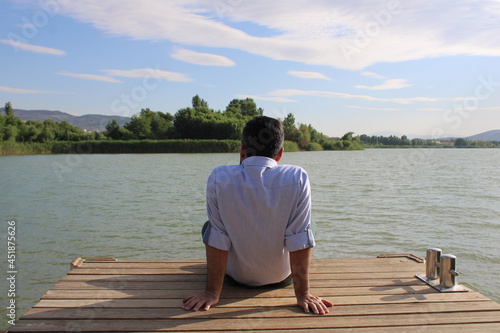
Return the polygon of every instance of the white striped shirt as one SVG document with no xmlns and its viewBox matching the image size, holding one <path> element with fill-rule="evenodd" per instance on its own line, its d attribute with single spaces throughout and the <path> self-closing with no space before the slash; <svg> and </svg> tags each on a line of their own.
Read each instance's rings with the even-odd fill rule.
<svg viewBox="0 0 500 333">
<path fill-rule="evenodd" d="M 314 238 L 311 228 L 311 194 L 307 173 L 301 167 L 289 165 L 278 165 L 275 160 L 265 157 L 253 156 L 245 159 L 241 165 L 228 165 L 215 168 L 209 177 L 207 185 L 207 211 L 210 223 L 203 237 L 204 243 L 219 249 L 229 251 L 226 273 L 242 284 L 256 286 L 279 282 L 286 278 L 291 273 L 288 253 L 315 246 Z"/>
</svg>

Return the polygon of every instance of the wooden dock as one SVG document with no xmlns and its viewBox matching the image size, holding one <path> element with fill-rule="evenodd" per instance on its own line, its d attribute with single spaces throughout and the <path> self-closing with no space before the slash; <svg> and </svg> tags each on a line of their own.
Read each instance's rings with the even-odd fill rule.
<svg viewBox="0 0 500 333">
<path fill-rule="evenodd" d="M 395 255 L 376 258 L 335 259 L 313 259 L 311 281 L 312 292 L 335 303 L 329 314 L 322 316 L 306 314 L 295 305 L 293 286 L 276 290 L 247 289 L 225 286 L 219 304 L 208 311 L 190 312 L 181 309 L 182 298 L 204 289 L 206 266 L 204 261 L 120 261 L 110 258 L 80 258 L 74 261 L 72 269 L 41 298 L 40 302 L 22 316 L 7 332 L 153 332 L 157 331 L 184 332 L 244 331 L 249 332 L 454 332 L 500 332 L 500 305 L 475 291 L 451 293 L 441 293 L 416 278 L 414 274 L 425 273 L 425 265 L 420 258 L 410 255 Z"/>
</svg>

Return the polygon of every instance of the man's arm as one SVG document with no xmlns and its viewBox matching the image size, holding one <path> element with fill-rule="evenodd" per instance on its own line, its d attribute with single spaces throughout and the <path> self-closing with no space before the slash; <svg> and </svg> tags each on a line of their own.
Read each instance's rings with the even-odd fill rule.
<svg viewBox="0 0 500 333">
<path fill-rule="evenodd" d="M 221 295 L 227 263 L 228 251 L 220 250 L 206 244 L 207 270 L 207 280 L 206 289 L 204 292 L 188 297 L 183 300 L 183 308 L 186 310 L 190 310 L 197 311 L 202 308 L 206 311 L 209 310 L 210 306 L 218 303 L 220 294 Z"/>
<path fill-rule="evenodd" d="M 330 302 L 320 298 L 311 294 L 309 288 L 309 270 L 312 254 L 312 248 L 308 248 L 306 249 L 290 252 L 290 263 L 294 285 L 295 294 L 297 298 L 297 304 L 305 310 L 303 311 L 310 314 L 311 310 L 314 314 L 324 314 L 329 312 L 328 308 L 334 305 Z"/>
</svg>

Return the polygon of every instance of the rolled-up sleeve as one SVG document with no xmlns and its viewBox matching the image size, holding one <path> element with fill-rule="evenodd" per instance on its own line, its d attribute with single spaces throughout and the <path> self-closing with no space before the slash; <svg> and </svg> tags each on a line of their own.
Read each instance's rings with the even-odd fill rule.
<svg viewBox="0 0 500 333">
<path fill-rule="evenodd" d="M 203 236 L 203 242 L 207 245 L 214 247 L 218 249 L 228 251 L 231 247 L 231 242 L 225 227 L 220 217 L 216 195 L 216 170 L 214 170 L 209 177 L 207 183 L 206 195 L 207 209 L 207 213 L 209 220 L 209 224 Z"/>
<path fill-rule="evenodd" d="M 292 211 L 290 220 L 287 226 L 285 234 L 285 245 L 288 251 L 292 252 L 316 246 L 313 233 L 311 229 L 311 194 L 309 181 L 307 175 L 304 170 L 300 184 L 298 184 L 299 188 L 297 199 L 297 204 L 294 211 Z"/>
</svg>

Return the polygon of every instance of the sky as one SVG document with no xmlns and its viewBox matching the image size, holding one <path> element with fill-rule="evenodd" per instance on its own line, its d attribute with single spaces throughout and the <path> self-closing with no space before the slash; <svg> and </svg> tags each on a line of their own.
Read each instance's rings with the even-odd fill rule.
<svg viewBox="0 0 500 333">
<path fill-rule="evenodd" d="M 74 115 L 99 114 L 131 117 L 143 108 L 175 114 L 180 109 L 190 106 L 192 97 L 197 94 L 216 110 L 224 110 L 232 99 L 252 98 L 268 117 L 282 118 L 292 112 L 297 122 L 311 125 L 328 136 L 341 136 L 350 131 L 356 134 L 403 135 L 410 137 L 464 137 L 500 128 L 500 1 L 486 0 L 399 1 L 275 0 L 2 0 L 0 7 L 0 105 L 10 101 L 15 109 L 42 109 L 63 111 Z"/>
</svg>

